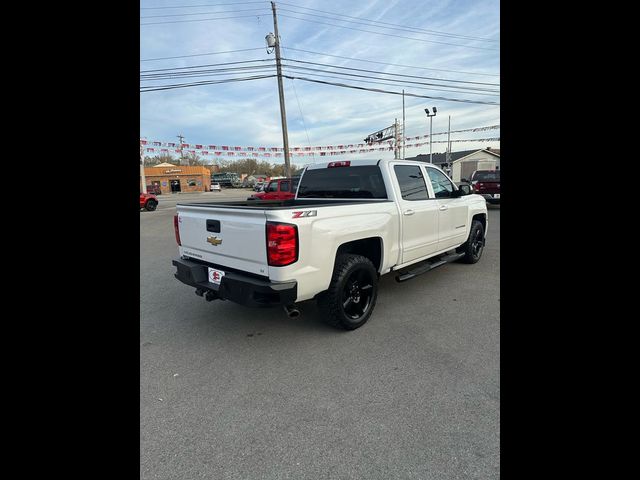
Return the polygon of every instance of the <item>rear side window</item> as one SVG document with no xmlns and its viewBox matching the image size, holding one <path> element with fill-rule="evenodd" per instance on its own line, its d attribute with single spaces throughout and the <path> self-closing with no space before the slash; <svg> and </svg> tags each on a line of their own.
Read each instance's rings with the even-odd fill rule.
<svg viewBox="0 0 640 480">
<path fill-rule="evenodd" d="M 428 199 L 428 194 L 424 178 L 420 166 L 404 165 L 395 165 L 394 169 L 401 191 L 402 199 L 411 201 Z"/>
<path fill-rule="evenodd" d="M 363 166 L 356 166 L 314 169 L 305 171 L 298 189 L 298 198 L 338 198 L 361 199 L 387 199 L 387 195 L 380 169 L 377 165 L 367 165 Z"/>
<path fill-rule="evenodd" d="M 289 181 L 284 181 L 280 183 L 280 191 L 283 192 L 289 192 Z"/>
</svg>

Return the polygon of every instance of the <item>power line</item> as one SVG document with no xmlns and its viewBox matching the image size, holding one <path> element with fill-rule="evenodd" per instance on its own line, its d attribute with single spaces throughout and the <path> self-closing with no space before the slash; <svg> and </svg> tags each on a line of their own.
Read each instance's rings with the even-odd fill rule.
<svg viewBox="0 0 640 480">
<path fill-rule="evenodd" d="M 144 59 L 140 60 L 140 62 L 155 61 L 171 59 L 175 59 L 184 58 L 204 56 L 223 54 L 234 53 L 248 51 L 258 50 L 262 50 L 266 47 L 255 47 L 257 48 L 252 48 L 233 50 L 229 51 L 215 52 L 210 52 L 201 54 L 183 55 L 179 56 L 163 57 Z"/>
<path fill-rule="evenodd" d="M 410 81 L 404 81 L 404 79 L 385 78 L 367 75 L 360 75 L 337 71 L 328 71 L 312 68 L 294 65 L 282 64 L 287 69 L 326 73 L 324 74 L 310 73 L 313 77 L 321 77 L 339 79 L 346 77 L 358 77 L 357 79 L 349 78 L 353 81 L 378 84 L 392 86 L 406 86 L 407 84 L 426 85 L 429 87 L 425 87 L 413 86 L 416 88 L 428 90 L 449 92 L 456 93 L 465 93 L 478 95 L 499 96 L 499 92 L 493 90 L 454 85 L 447 85 Z M 224 68 L 216 69 L 209 69 L 186 71 L 179 71 L 168 69 L 159 69 L 163 72 L 157 73 L 153 73 L 139 76 L 141 80 L 154 80 L 179 78 L 202 77 L 221 75 L 225 75 L 242 71 L 246 73 L 258 73 L 262 70 L 267 69 L 272 69 L 275 65 L 251 65 L 249 66 Z M 383 80 L 383 82 L 379 82 L 368 80 L 361 80 L 359 78 Z M 445 87 L 447 90 L 432 87 L 437 86 Z M 325 75 L 327 74 L 341 75 L 342 77 L 337 76 Z M 185 68 L 195 68 L 193 67 L 182 67 Z"/>
<path fill-rule="evenodd" d="M 146 25 L 174 24 L 177 23 L 186 23 L 195 22 L 210 21 L 227 19 L 242 18 L 255 17 L 260 15 L 243 15 L 239 16 L 223 17 L 215 18 L 201 19 L 185 20 L 181 20 L 162 22 L 154 22 L 140 23 L 141 26 Z"/>
<path fill-rule="evenodd" d="M 262 62 L 275 61 L 272 59 L 257 59 L 253 60 L 239 61 L 232 62 L 228 62 L 212 64 L 208 64 L 188 66 L 182 67 L 174 67 L 159 69 L 140 70 L 140 73 L 153 72 L 165 71 L 170 70 L 183 70 L 197 68 L 209 67 L 226 65 L 247 63 L 258 62 Z"/>
<path fill-rule="evenodd" d="M 295 59 L 283 58 L 283 60 L 291 61 L 299 63 L 311 64 L 319 66 L 324 66 L 334 68 L 344 69 L 354 71 L 359 71 L 363 72 L 395 76 L 431 80 L 437 80 L 458 83 L 472 84 L 494 86 L 500 86 L 496 83 L 479 82 L 437 78 L 403 74 L 385 72 L 374 70 L 362 69 L 350 67 L 339 66 L 331 64 L 322 63 L 299 60 Z"/>
<path fill-rule="evenodd" d="M 313 68 L 298 66 L 293 66 L 287 65 L 287 67 L 292 68 L 325 73 L 337 74 L 345 76 L 391 81 L 403 84 L 411 84 L 420 85 L 441 87 L 456 88 L 464 90 L 485 92 L 490 93 L 501 93 L 497 90 L 494 90 L 483 88 L 454 85 L 447 85 L 436 83 L 421 82 L 409 80 L 398 80 L 380 77 L 343 72 L 328 71 Z"/>
<path fill-rule="evenodd" d="M 499 78 L 500 74 L 494 74 L 473 72 L 445 69 L 441 69 L 415 66 L 382 62 L 373 60 L 367 60 L 324 53 L 288 47 L 289 50 L 291 50 L 325 56 L 338 58 L 362 62 L 379 64 L 384 65 L 394 66 L 424 70 L 443 71 L 443 72 L 458 73 L 470 75 L 487 76 L 495 76 Z"/>
<path fill-rule="evenodd" d="M 253 4 L 262 3 L 266 3 L 266 1 L 261 1 L 240 2 L 228 3 L 209 4 L 189 5 L 170 6 L 154 7 L 140 7 L 141 10 L 165 9 L 186 8 L 191 8 L 206 7 L 217 6 L 236 5 Z"/>
<path fill-rule="evenodd" d="M 450 38 L 457 38 L 475 41 L 498 42 L 498 40 L 467 36 L 456 34 L 423 29 L 421 28 L 395 24 L 345 15 L 329 12 L 325 12 L 320 10 L 310 9 L 309 10 L 319 11 L 334 16 L 332 17 L 297 11 L 284 8 L 280 8 L 279 10 L 305 15 L 328 19 L 331 20 L 337 20 L 349 23 L 353 23 L 368 26 L 398 30 L 417 34 L 439 36 Z M 347 20 L 333 17 L 342 17 L 351 18 L 364 21 L 365 22 L 351 20 Z M 291 5 L 289 4 L 280 3 L 284 5 Z M 296 7 L 297 8 L 306 8 L 304 7 Z M 376 23 L 382 25 L 375 25 Z M 388 26 L 381 26 L 383 25 L 390 25 Z"/>
<path fill-rule="evenodd" d="M 253 11 L 260 10 L 264 10 L 268 7 L 259 7 L 257 8 L 246 9 L 234 10 L 230 10 L 214 12 L 201 12 L 197 13 L 177 14 L 154 15 L 148 16 L 142 16 L 138 18 L 144 19 L 148 18 L 181 17 L 188 16 L 207 15 L 214 14 L 233 13 Z"/>
<path fill-rule="evenodd" d="M 282 17 L 290 18 L 333 27 L 341 28 L 380 35 L 412 40 L 417 41 L 460 47 L 482 50 L 499 51 L 499 49 L 456 44 L 431 40 L 421 39 L 386 33 L 378 32 L 333 24 L 324 22 L 320 22 L 303 18 L 295 17 L 289 15 L 281 14 L 279 15 Z"/>
<path fill-rule="evenodd" d="M 460 93 L 476 95 L 487 96 L 499 96 L 498 94 L 494 94 L 478 92 L 458 90 L 446 90 L 437 88 L 429 87 L 423 87 L 412 85 L 411 84 L 411 88 L 434 91 L 440 91 L 454 93 Z M 353 79 L 351 78 L 348 80 L 358 82 L 367 83 L 384 85 L 397 87 L 402 86 L 407 86 L 400 83 L 390 83 L 380 82 L 371 80 Z M 309 76 L 316 77 L 338 79 L 343 80 L 345 77 L 338 77 L 329 75 L 312 73 L 308 73 Z M 332 73 L 341 73 L 339 72 L 329 72 Z M 296 68 L 290 66 L 287 68 Z"/>
<path fill-rule="evenodd" d="M 141 82 L 148 81 L 174 79 L 206 77 L 211 77 L 229 75 L 241 73 L 245 74 L 260 73 L 264 73 L 269 71 L 264 67 L 258 69 L 256 66 L 256 69 L 244 70 L 231 70 L 220 73 L 210 73 L 200 74 L 196 73 L 190 74 L 180 74 L 182 73 L 173 74 L 169 73 L 165 74 L 159 74 L 156 76 L 145 77 L 140 79 Z M 273 66 L 268 68 L 273 69 Z"/>
<path fill-rule="evenodd" d="M 298 79 L 311 82 L 336 86 L 361 90 L 398 95 L 402 95 L 402 92 L 397 92 L 351 85 L 340 83 L 330 82 L 301 77 L 297 77 L 286 75 L 282 76 L 286 78 Z M 410 96 L 420 98 L 424 98 L 447 101 L 466 103 L 482 104 L 499 106 L 501 104 L 494 102 L 487 102 L 476 100 L 460 99 L 456 99 L 441 97 L 429 96 L 410 93 L 405 92 L 405 96 Z"/>
<path fill-rule="evenodd" d="M 196 86 L 201 86 L 213 84 L 217 84 L 237 82 L 261 79 L 274 77 L 276 75 L 262 75 L 264 76 L 242 77 L 235 78 L 213 81 L 206 81 L 189 83 L 154 86 L 144 87 L 140 91 L 141 93 L 154 91 L 175 89 L 180 88 L 184 88 Z"/>
</svg>

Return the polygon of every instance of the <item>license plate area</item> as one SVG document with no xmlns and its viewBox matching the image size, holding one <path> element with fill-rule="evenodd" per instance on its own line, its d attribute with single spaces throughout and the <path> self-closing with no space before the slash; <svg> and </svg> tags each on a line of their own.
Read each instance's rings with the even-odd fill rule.
<svg viewBox="0 0 640 480">
<path fill-rule="evenodd" d="M 500 198 L 500 194 L 494 194 L 494 198 L 499 199 Z"/>
<path fill-rule="evenodd" d="M 215 284 L 220 285 L 221 281 L 225 274 L 225 272 L 221 270 L 213 269 L 215 268 L 208 267 L 208 281 L 211 283 Z"/>
</svg>

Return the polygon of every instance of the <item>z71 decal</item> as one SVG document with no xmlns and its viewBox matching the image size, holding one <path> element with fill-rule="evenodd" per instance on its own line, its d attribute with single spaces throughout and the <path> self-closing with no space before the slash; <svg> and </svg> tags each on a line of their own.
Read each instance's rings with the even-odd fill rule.
<svg viewBox="0 0 640 480">
<path fill-rule="evenodd" d="M 317 210 L 311 210 L 309 211 L 301 211 L 293 212 L 292 218 L 311 217 L 317 216 Z"/>
</svg>

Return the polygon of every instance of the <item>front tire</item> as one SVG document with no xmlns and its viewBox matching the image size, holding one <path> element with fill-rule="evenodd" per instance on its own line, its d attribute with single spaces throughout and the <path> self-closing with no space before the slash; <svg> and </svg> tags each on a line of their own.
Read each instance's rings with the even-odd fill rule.
<svg viewBox="0 0 640 480">
<path fill-rule="evenodd" d="M 351 254 L 342 254 L 337 257 L 331 282 L 329 288 L 318 297 L 318 305 L 324 317 L 324 321 L 332 326 L 348 330 L 354 330 L 366 323 L 373 311 L 377 299 L 378 277 L 377 272 L 372 262 L 364 256 Z"/>
<path fill-rule="evenodd" d="M 481 257 L 485 244 L 484 229 L 483 224 L 478 220 L 473 220 L 471 227 L 469 236 L 466 242 L 456 250 L 460 253 L 464 252 L 465 256 L 461 260 L 462 262 L 470 264 L 478 262 Z"/>
<path fill-rule="evenodd" d="M 148 211 L 153 211 L 155 210 L 157 206 L 157 202 L 153 200 L 148 200 L 146 204 L 145 205 L 145 209 Z"/>
</svg>

